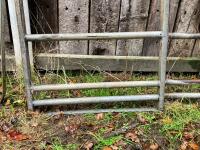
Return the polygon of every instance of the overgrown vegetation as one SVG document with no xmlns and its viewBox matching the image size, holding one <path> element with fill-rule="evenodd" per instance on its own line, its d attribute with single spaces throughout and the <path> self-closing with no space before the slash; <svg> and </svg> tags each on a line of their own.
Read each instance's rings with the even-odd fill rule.
<svg viewBox="0 0 200 150">
<path fill-rule="evenodd" d="M 178 100 L 174 102 L 170 101 L 166 102 L 165 109 L 163 112 L 140 113 L 114 113 L 86 114 L 79 116 L 64 116 L 61 114 L 54 116 L 49 116 L 41 112 L 41 110 L 46 111 L 53 109 L 59 110 L 66 109 L 62 107 L 56 107 L 41 109 L 35 112 L 30 112 L 26 111 L 25 107 L 24 86 L 22 81 L 12 76 L 8 76 L 8 100 L 5 106 L 1 106 L 0 115 L 0 149 L 44 149 L 63 150 L 92 149 L 96 150 L 100 149 L 107 150 L 117 149 L 121 150 L 126 149 L 180 149 L 185 150 L 189 149 L 198 150 L 200 142 L 200 112 L 199 101 L 194 101 L 187 99 Z M 158 78 L 153 74 L 128 74 L 120 73 L 116 74 L 102 73 L 85 73 L 79 72 L 77 73 L 65 72 L 63 73 L 48 73 L 41 75 L 37 74 L 32 78 L 36 84 L 63 83 L 102 82 L 133 80 L 155 80 Z M 36 93 L 36 98 L 65 97 L 103 96 L 110 95 L 119 95 L 146 94 L 157 93 L 157 88 L 124 88 L 122 89 L 110 89 L 88 90 L 75 90 L 56 92 L 44 92 Z M 110 107 L 115 108 L 140 106 L 134 103 L 119 103 L 105 106 L 104 104 L 80 106 L 73 106 L 67 107 L 67 109 L 72 109 L 89 107 L 99 108 Z M 200 85 L 196 84 L 194 85 L 176 86 L 171 86 L 167 87 L 166 91 L 171 92 L 179 92 L 183 91 L 192 92 L 199 92 Z M 169 78 L 180 79 L 197 79 L 199 75 L 183 74 L 172 74 Z M 141 104 L 149 106 L 153 104 Z"/>
</svg>

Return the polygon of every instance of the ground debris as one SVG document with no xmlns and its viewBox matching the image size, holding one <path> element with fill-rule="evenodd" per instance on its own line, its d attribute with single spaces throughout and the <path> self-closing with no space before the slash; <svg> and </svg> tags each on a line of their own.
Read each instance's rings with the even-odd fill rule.
<svg viewBox="0 0 200 150">
<path fill-rule="evenodd" d="M 21 133 L 18 131 L 12 130 L 10 131 L 9 131 L 8 135 L 8 139 L 16 141 L 22 141 L 30 139 L 31 138 L 27 135 Z"/>
<path fill-rule="evenodd" d="M 105 138 L 106 138 L 118 135 L 123 134 L 124 134 L 128 131 L 133 129 L 137 127 L 138 123 L 133 123 L 127 127 L 123 127 L 121 128 L 106 134 L 104 137 Z"/>
</svg>

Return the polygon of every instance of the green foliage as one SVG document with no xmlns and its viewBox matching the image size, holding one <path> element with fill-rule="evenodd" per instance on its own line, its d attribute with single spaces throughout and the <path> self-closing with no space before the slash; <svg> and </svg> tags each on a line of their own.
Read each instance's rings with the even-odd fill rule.
<svg viewBox="0 0 200 150">
<path fill-rule="evenodd" d="M 181 103 L 175 102 L 167 107 L 165 112 L 164 114 L 164 118 L 170 117 L 171 118 L 171 122 L 168 123 L 162 122 L 162 127 L 160 131 L 163 134 L 168 137 L 171 141 L 175 142 L 177 139 L 181 139 L 183 135 L 183 130 L 184 132 L 185 127 L 191 123 L 196 123 L 200 121 L 200 109 L 195 105 L 186 105 Z"/>
<path fill-rule="evenodd" d="M 99 150 L 107 146 L 109 146 L 114 145 L 114 144 L 122 139 L 122 136 L 115 136 L 105 139 L 100 136 L 96 135 L 94 136 L 97 142 L 98 143 L 94 146 L 94 150 Z"/>
</svg>

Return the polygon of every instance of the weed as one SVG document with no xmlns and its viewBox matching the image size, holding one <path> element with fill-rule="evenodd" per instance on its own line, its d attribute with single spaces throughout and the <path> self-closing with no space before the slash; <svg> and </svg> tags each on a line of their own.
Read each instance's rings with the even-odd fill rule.
<svg viewBox="0 0 200 150">
<path fill-rule="evenodd" d="M 114 144 L 122 139 L 122 136 L 115 136 L 105 139 L 100 136 L 95 135 L 95 140 L 96 138 L 97 143 L 94 147 L 94 150 L 97 150 L 105 148 L 103 147 L 114 145 Z"/>
<path fill-rule="evenodd" d="M 65 146 L 66 148 L 66 150 L 77 150 L 79 146 L 78 144 L 69 144 Z"/>
<path fill-rule="evenodd" d="M 186 105 L 181 103 L 175 102 L 175 103 L 168 105 L 164 114 L 164 118 L 169 117 L 171 118 L 171 122 L 169 123 L 163 123 L 162 121 L 162 127 L 160 131 L 163 134 L 168 137 L 170 141 L 174 142 L 178 139 L 181 139 L 183 135 L 183 132 L 186 126 L 190 123 L 195 123 L 199 121 L 200 121 L 200 112 L 199 108 L 195 105 L 189 104 L 191 105 Z"/>
</svg>

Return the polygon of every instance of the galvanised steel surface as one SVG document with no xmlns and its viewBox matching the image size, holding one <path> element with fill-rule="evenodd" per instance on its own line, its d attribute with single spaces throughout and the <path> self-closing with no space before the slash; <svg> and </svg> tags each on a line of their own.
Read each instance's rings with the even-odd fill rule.
<svg viewBox="0 0 200 150">
<path fill-rule="evenodd" d="M 161 17 L 162 23 L 162 46 L 160 54 L 159 72 L 160 86 L 160 90 L 159 95 L 160 93 L 159 102 L 159 108 L 161 111 L 164 107 L 165 90 L 166 80 L 166 76 L 167 60 L 168 46 L 169 38 L 168 34 L 169 30 L 169 20 L 168 22 L 169 14 L 169 0 L 161 0 L 161 5 L 162 13 Z"/>
<path fill-rule="evenodd" d="M 4 19 L 5 15 L 4 14 L 5 2 L 4 0 L 0 0 L 0 42 L 1 58 L 1 66 L 2 74 L 1 72 L 2 82 L 2 94 L 0 102 L 3 103 L 5 102 L 6 94 L 6 63 L 5 54 L 4 39 Z"/>
<path fill-rule="evenodd" d="M 169 16 L 169 0 L 161 0 L 162 12 L 162 31 L 138 32 L 131 32 L 109 33 L 96 33 L 56 34 L 30 34 L 30 21 L 28 17 L 26 17 L 25 22 L 26 28 L 28 29 L 26 35 L 21 32 L 21 48 L 23 60 L 23 66 L 26 89 L 26 93 L 28 106 L 29 110 L 33 110 L 33 108 L 37 106 L 60 105 L 78 104 L 105 103 L 115 102 L 146 101 L 157 101 L 159 105 L 154 108 L 135 108 L 113 109 L 86 110 L 77 110 L 73 111 L 59 112 L 62 114 L 75 114 L 90 113 L 113 112 L 132 112 L 155 111 L 162 110 L 164 107 L 164 101 L 165 97 L 173 99 L 174 98 L 200 98 L 200 93 L 165 93 L 165 89 L 166 85 L 184 85 L 196 83 L 200 83 L 199 81 L 177 80 L 166 80 L 166 64 L 167 58 L 168 44 L 169 38 L 188 39 L 200 39 L 200 34 L 176 33 L 169 33 L 169 24 L 168 20 Z M 29 54 L 30 48 L 30 41 L 52 41 L 75 40 L 90 40 L 121 39 L 136 39 L 139 38 L 160 38 L 162 41 L 162 46 L 160 56 L 159 81 L 138 81 L 116 82 L 90 83 L 65 84 L 45 85 L 38 85 L 36 86 L 31 83 L 30 56 Z M 92 97 L 54 99 L 38 100 L 33 100 L 32 94 L 37 91 L 46 91 L 63 90 L 86 89 L 113 88 L 124 88 L 127 87 L 160 87 L 159 94 L 149 95 L 141 95 L 119 96 Z M 25 16 L 30 16 L 27 8 L 27 0 L 23 0 L 25 8 L 24 10 Z M 14 8 L 15 6 L 14 0 L 9 0 L 9 7 Z M 16 12 L 11 10 L 10 14 L 15 13 L 11 16 L 16 16 Z M 52 116 L 53 115 L 58 113 L 51 112 Z M 17 21 L 14 27 L 18 26 Z"/>
</svg>

